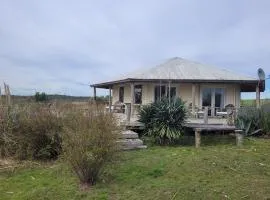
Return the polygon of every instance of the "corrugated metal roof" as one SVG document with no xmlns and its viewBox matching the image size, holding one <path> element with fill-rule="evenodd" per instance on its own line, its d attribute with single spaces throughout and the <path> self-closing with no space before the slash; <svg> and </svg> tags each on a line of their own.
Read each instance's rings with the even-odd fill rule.
<svg viewBox="0 0 270 200">
<path fill-rule="evenodd" d="M 160 65 L 147 69 L 143 70 L 139 70 L 135 72 L 127 74 L 127 75 L 110 80 L 106 81 L 106 83 L 122 81 L 128 79 L 151 80 L 158 80 L 162 79 L 171 80 L 181 80 L 190 81 L 194 80 L 194 81 L 198 80 L 209 81 L 255 81 L 256 79 L 251 77 L 240 75 L 225 69 L 222 69 L 192 61 L 177 57 L 168 60 Z"/>
</svg>

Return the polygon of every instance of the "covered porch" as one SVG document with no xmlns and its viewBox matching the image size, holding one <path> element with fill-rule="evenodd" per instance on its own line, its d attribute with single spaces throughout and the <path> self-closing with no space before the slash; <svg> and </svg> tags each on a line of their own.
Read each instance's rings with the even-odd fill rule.
<svg viewBox="0 0 270 200">
<path fill-rule="evenodd" d="M 189 112 L 189 118 L 188 122 L 193 123 L 206 123 L 207 119 L 209 123 L 224 124 L 228 113 L 226 107 L 227 105 L 231 105 L 233 110 L 237 111 L 240 108 L 241 92 L 256 92 L 256 106 L 260 108 L 260 93 L 263 89 L 263 84 L 258 84 L 258 82 L 251 81 L 217 82 L 219 81 L 211 82 L 195 81 L 191 82 L 175 80 L 127 80 L 115 83 L 110 83 L 99 85 L 92 85 L 93 89 L 94 99 L 96 99 L 96 88 L 104 88 L 109 90 L 109 102 L 107 106 L 107 112 L 116 112 L 123 113 L 126 121 L 136 121 L 138 110 L 143 106 L 151 103 L 165 97 L 169 98 L 180 97 L 185 101 Z"/>
</svg>

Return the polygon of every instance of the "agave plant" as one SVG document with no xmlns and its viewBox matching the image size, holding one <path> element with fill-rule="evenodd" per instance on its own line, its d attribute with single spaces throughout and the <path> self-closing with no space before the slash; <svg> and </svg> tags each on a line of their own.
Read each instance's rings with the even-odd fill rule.
<svg viewBox="0 0 270 200">
<path fill-rule="evenodd" d="M 146 106 L 145 106 L 140 110 L 139 115 L 139 121 L 145 124 L 145 130 L 148 135 L 154 137 L 158 143 L 162 144 L 171 143 L 179 139 L 183 132 L 183 126 L 187 117 L 187 110 L 185 106 L 185 102 L 184 102 L 179 98 L 175 98 L 170 100 L 166 98 Z"/>
<path fill-rule="evenodd" d="M 251 135 L 255 132 L 260 129 L 261 125 L 260 127 L 262 117 L 262 113 L 261 110 L 254 107 L 245 107 L 241 109 L 240 109 L 237 115 L 236 124 L 236 126 L 240 129 L 244 130 L 244 134 L 247 135 Z"/>
</svg>

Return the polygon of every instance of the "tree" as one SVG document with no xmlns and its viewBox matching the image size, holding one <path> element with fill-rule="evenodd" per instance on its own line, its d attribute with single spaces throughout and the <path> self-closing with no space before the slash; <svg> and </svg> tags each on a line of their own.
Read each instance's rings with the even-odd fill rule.
<svg viewBox="0 0 270 200">
<path fill-rule="evenodd" d="M 35 97 L 36 102 L 43 102 L 48 100 L 48 98 L 46 94 L 47 93 L 41 92 L 43 93 L 36 92 Z"/>
</svg>

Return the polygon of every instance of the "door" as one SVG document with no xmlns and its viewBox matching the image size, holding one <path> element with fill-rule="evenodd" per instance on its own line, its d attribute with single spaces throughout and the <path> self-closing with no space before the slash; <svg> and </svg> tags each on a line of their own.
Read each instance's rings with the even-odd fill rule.
<svg viewBox="0 0 270 200">
<path fill-rule="evenodd" d="M 217 110 L 219 110 L 222 108 L 224 108 L 224 101 L 225 97 L 224 95 L 225 91 L 224 88 L 203 88 L 202 93 L 202 106 L 205 107 L 207 107 L 206 106 L 210 108 L 208 112 L 208 115 L 215 116 Z"/>
<path fill-rule="evenodd" d="M 209 108 L 208 113 L 208 115 L 211 115 L 211 109 L 210 109 L 212 106 L 212 88 L 203 88 L 202 95 L 202 105 L 203 107 L 207 107 Z"/>
</svg>

